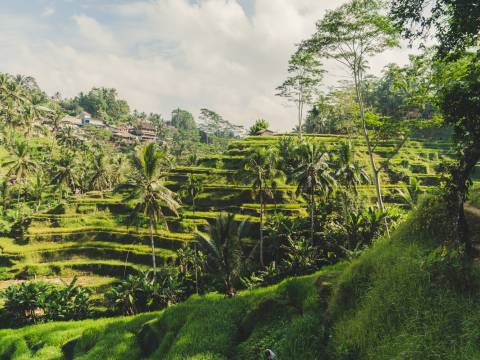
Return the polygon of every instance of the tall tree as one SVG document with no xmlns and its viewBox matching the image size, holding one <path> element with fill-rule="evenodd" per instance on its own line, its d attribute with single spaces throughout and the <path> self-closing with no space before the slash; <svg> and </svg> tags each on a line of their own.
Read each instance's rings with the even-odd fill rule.
<svg viewBox="0 0 480 360">
<path fill-rule="evenodd" d="M 107 156 L 101 150 L 95 154 L 94 154 L 91 165 L 92 165 L 89 182 L 89 187 L 90 189 L 102 191 L 111 189 L 113 185 L 113 176 L 114 168 L 111 159 Z"/>
<path fill-rule="evenodd" d="M 242 257 L 241 242 L 245 235 L 246 222 L 244 221 L 237 225 L 233 214 L 222 213 L 217 218 L 213 224 L 209 224 L 207 233 L 197 232 L 199 239 L 204 245 L 208 255 L 208 258 L 215 274 L 221 276 L 223 282 L 226 295 L 230 297 L 235 296 L 235 282 L 240 274 Z"/>
<path fill-rule="evenodd" d="M 345 187 L 347 191 L 353 191 L 356 195 L 358 191 L 357 186 L 368 182 L 369 178 L 363 167 L 358 160 L 355 159 L 355 149 L 353 145 L 350 141 L 343 141 L 338 148 L 337 151 L 338 160 L 337 169 L 335 176 L 341 184 Z"/>
<path fill-rule="evenodd" d="M 69 189 L 74 192 L 78 187 L 79 182 L 78 179 L 78 174 L 79 170 L 75 155 L 69 151 L 65 151 L 61 158 L 55 161 L 53 171 L 52 182 L 57 188 L 60 192 L 60 197 L 63 198 L 65 186 Z"/>
<path fill-rule="evenodd" d="M 195 202 L 198 196 L 203 190 L 203 179 L 199 176 L 191 173 L 187 175 L 187 179 L 185 183 L 182 187 L 183 192 L 186 197 L 190 199 L 193 213 L 195 213 L 196 208 L 196 204 Z"/>
<path fill-rule="evenodd" d="M 454 62 L 447 63 L 441 71 L 443 75 L 442 84 L 439 93 L 439 106 L 442 111 L 445 124 L 453 128 L 453 137 L 456 153 L 454 161 L 449 167 L 449 173 L 447 185 L 447 200 L 448 208 L 451 214 L 452 223 L 450 227 L 452 241 L 462 243 L 466 245 L 467 254 L 471 254 L 472 249 L 463 207 L 467 197 L 472 175 L 476 165 L 480 160 L 480 103 L 478 95 L 480 91 L 480 53 L 464 55 L 461 59 Z"/>
<path fill-rule="evenodd" d="M 266 214 L 266 207 L 265 200 L 274 196 L 273 191 L 277 186 L 281 173 L 277 167 L 278 155 L 276 151 L 269 149 L 260 148 L 254 150 L 248 159 L 245 166 L 248 176 L 251 180 L 251 184 L 253 192 L 259 199 L 260 204 L 259 255 L 260 264 L 264 266 L 263 244 L 264 218 Z"/>
<path fill-rule="evenodd" d="M 195 201 L 198 196 L 203 190 L 203 180 L 200 176 L 190 173 L 187 178 L 187 180 L 183 187 L 183 191 L 186 197 L 190 198 L 192 207 L 193 217 L 195 217 L 196 205 Z M 195 241 L 194 246 L 194 260 L 195 276 L 196 292 L 198 295 L 198 282 L 197 249 L 197 245 Z"/>
<path fill-rule="evenodd" d="M 478 96 L 480 85 L 480 55 L 478 51 L 478 43 L 480 27 L 480 8 L 477 1 L 427 0 L 410 1 L 406 0 L 393 0 L 391 10 L 391 14 L 397 24 L 402 27 L 404 36 L 412 40 L 426 37 L 433 27 L 437 38 L 437 49 L 439 86 L 439 106 L 446 125 L 453 127 L 456 155 L 455 161 L 449 168 L 449 176 L 447 184 L 446 199 L 451 222 L 448 227 L 451 231 L 449 238 L 452 243 L 465 245 L 467 254 L 471 254 L 472 250 L 463 207 L 471 180 L 473 169 L 480 159 L 480 120 L 479 113 L 480 103 Z M 467 52 L 472 45 L 476 45 L 477 53 Z M 424 11 L 427 6 L 431 11 Z"/>
<path fill-rule="evenodd" d="M 385 49 L 398 45 L 398 32 L 388 17 L 381 14 L 382 8 L 382 2 L 375 0 L 352 0 L 334 10 L 328 11 L 322 19 L 317 22 L 315 32 L 311 39 L 304 42 L 300 48 L 306 51 L 315 53 L 320 57 L 334 60 L 348 68 L 353 78 L 359 110 L 362 130 L 368 150 L 372 172 L 374 177 L 379 208 L 384 209 L 379 172 L 373 153 L 365 115 L 366 111 L 364 100 L 364 80 L 369 58 L 386 50 Z"/>
<path fill-rule="evenodd" d="M 229 121 L 214 111 L 210 110 L 211 109 L 201 108 L 200 113 L 199 119 L 201 120 L 199 127 L 201 131 L 201 139 L 208 144 L 212 144 L 214 139 L 224 144 L 228 138 L 229 139 L 240 136 L 244 130 L 243 126 L 233 124 Z"/>
<path fill-rule="evenodd" d="M 277 95 L 288 99 L 296 104 L 297 108 L 298 130 L 299 136 L 301 139 L 303 128 L 304 106 L 312 103 L 317 93 L 324 72 L 321 68 L 321 64 L 317 59 L 312 52 L 300 50 L 293 54 L 290 60 L 288 70 L 289 75 L 282 85 L 277 88 Z"/>
<path fill-rule="evenodd" d="M 458 50 L 462 51 L 469 46 L 473 45 L 478 39 L 480 31 L 480 8 L 477 1 L 433 0 L 393 0 L 391 3 L 391 14 L 396 23 L 403 29 L 403 33 L 405 37 L 412 40 L 420 38 L 424 39 L 429 37 L 433 28 L 438 41 L 438 49 L 441 56 L 446 56 L 449 52 Z"/>
<path fill-rule="evenodd" d="M 250 127 L 249 131 L 249 135 L 254 136 L 255 134 L 256 136 L 259 131 L 268 129 L 270 125 L 269 124 L 267 120 L 260 118 L 255 121 L 255 123 Z"/>
<path fill-rule="evenodd" d="M 159 151 L 154 143 L 149 143 L 139 149 L 133 157 L 132 162 L 133 171 L 127 182 L 118 187 L 118 191 L 123 192 L 127 202 L 133 201 L 135 205 L 133 210 L 135 215 L 139 216 L 142 215 L 148 219 L 149 225 L 152 255 L 153 278 L 156 279 L 156 262 L 154 238 L 154 232 L 157 228 L 157 224 L 161 221 L 165 222 L 165 226 L 168 227 L 162 207 L 165 207 L 177 215 L 180 205 L 176 199 L 176 195 L 163 185 L 162 178 L 166 175 L 164 174 L 166 157 L 164 152 Z"/>
<path fill-rule="evenodd" d="M 7 177 L 11 177 L 14 176 L 16 181 L 20 186 L 18 190 L 17 203 L 18 207 L 20 204 L 20 195 L 27 180 L 29 175 L 33 173 L 37 167 L 37 162 L 33 158 L 31 149 L 26 142 L 20 141 L 15 143 L 11 150 L 10 158 L 6 160 L 2 163 L 2 167 L 7 168 Z"/>
<path fill-rule="evenodd" d="M 295 172 L 295 177 L 297 181 L 297 195 L 303 193 L 307 195 L 310 211 L 310 239 L 312 246 L 314 243 L 314 235 L 315 213 L 316 205 L 315 196 L 318 191 L 324 197 L 333 191 L 336 185 L 336 180 L 332 177 L 329 162 L 329 155 L 326 149 L 316 142 L 307 142 L 302 144 L 299 148 L 301 163 Z"/>
<path fill-rule="evenodd" d="M 196 123 L 192 114 L 189 112 L 185 110 L 179 108 L 172 111 L 170 123 L 172 126 L 180 130 L 195 130 L 197 127 Z"/>
</svg>

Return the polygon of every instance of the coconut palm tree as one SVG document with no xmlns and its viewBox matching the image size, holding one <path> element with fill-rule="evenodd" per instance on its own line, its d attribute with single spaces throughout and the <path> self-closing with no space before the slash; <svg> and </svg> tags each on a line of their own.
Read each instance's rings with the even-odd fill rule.
<svg viewBox="0 0 480 360">
<path fill-rule="evenodd" d="M 100 151 L 93 156 L 92 166 L 89 183 L 89 188 L 92 189 L 102 191 L 107 190 L 112 188 L 113 182 L 113 165 L 110 158 Z"/>
<path fill-rule="evenodd" d="M 69 126 L 65 126 L 65 127 L 60 128 L 60 130 L 56 135 L 57 140 L 59 144 L 65 147 L 74 151 L 76 151 L 80 146 L 80 140 L 75 136 L 73 128 Z"/>
<path fill-rule="evenodd" d="M 241 242 L 245 232 L 246 221 L 242 221 L 238 226 L 234 219 L 234 214 L 221 213 L 214 222 L 208 226 L 208 233 L 197 232 L 199 240 L 204 246 L 208 256 L 209 264 L 213 267 L 212 271 L 219 276 L 220 276 L 223 282 L 226 295 L 230 297 L 234 296 L 236 291 L 234 286 L 235 280 L 237 280 L 241 270 L 242 258 Z"/>
<path fill-rule="evenodd" d="M 357 186 L 361 184 L 369 183 L 369 177 L 363 166 L 355 159 L 355 150 L 353 144 L 349 141 L 343 141 L 337 150 L 338 158 L 338 168 L 335 174 L 336 179 L 350 191 L 350 190 L 357 194 L 358 192 Z"/>
<path fill-rule="evenodd" d="M 203 179 L 197 175 L 190 173 L 187 178 L 187 181 L 183 187 L 183 191 L 186 196 L 191 199 L 191 203 L 192 207 L 193 215 L 195 218 L 195 214 L 196 206 L 195 201 L 198 196 L 203 190 Z M 194 262 L 195 274 L 196 292 L 198 295 L 198 277 L 197 254 L 197 246 L 195 241 L 194 246 Z"/>
<path fill-rule="evenodd" d="M 20 185 L 20 187 L 17 198 L 17 203 L 19 206 L 20 200 L 20 195 L 23 187 L 27 180 L 29 175 L 34 172 L 37 167 L 37 163 L 32 157 L 31 149 L 26 142 L 18 141 L 13 146 L 11 149 L 10 158 L 2 163 L 2 167 L 7 168 L 7 178 L 15 177 L 15 181 Z"/>
<path fill-rule="evenodd" d="M 299 151 L 301 162 L 300 166 L 294 172 L 297 183 L 297 196 L 302 193 L 307 194 L 310 210 L 310 239 L 313 246 L 314 233 L 315 199 L 315 195 L 318 191 L 324 197 L 331 193 L 335 189 L 336 181 L 332 176 L 329 164 L 329 155 L 325 148 L 318 143 L 314 142 L 305 142 L 299 147 Z"/>
<path fill-rule="evenodd" d="M 31 192 L 33 196 L 33 197 L 37 202 L 36 206 L 35 211 L 38 212 L 43 200 L 45 192 L 49 189 L 49 185 L 46 180 L 46 176 L 42 170 L 36 172 L 34 181 L 32 185 Z"/>
<path fill-rule="evenodd" d="M 415 177 L 410 177 L 408 186 L 403 190 L 398 188 L 397 191 L 404 203 L 408 209 L 413 209 L 417 206 L 419 198 L 422 193 L 422 191 L 420 187 L 420 183 L 418 181 Z"/>
<path fill-rule="evenodd" d="M 187 175 L 187 179 L 185 183 L 182 188 L 182 190 L 185 196 L 191 200 L 191 204 L 193 213 L 195 213 L 196 207 L 195 201 L 198 196 L 203 190 L 203 179 L 199 176 L 191 173 Z"/>
<path fill-rule="evenodd" d="M 58 134 L 63 125 L 62 121 L 63 117 L 63 115 L 61 112 L 57 111 L 57 112 L 52 113 L 51 112 L 47 118 L 47 123 L 51 128 L 51 129 L 55 135 Z"/>
<path fill-rule="evenodd" d="M 166 156 L 164 152 L 159 151 L 154 143 L 149 143 L 139 149 L 133 157 L 132 162 L 133 171 L 126 183 L 119 186 L 118 191 L 125 193 L 125 201 L 135 203 L 133 211 L 134 215 L 138 217 L 142 215 L 148 218 L 152 253 L 152 263 L 154 280 L 156 277 L 156 264 L 154 238 L 154 231 L 160 221 L 164 221 L 168 231 L 168 225 L 166 221 L 162 207 L 165 207 L 177 215 L 180 205 L 176 199 L 176 194 L 171 191 L 162 183 L 162 179 Z"/>
<path fill-rule="evenodd" d="M 278 158 L 277 153 L 271 149 L 260 148 L 253 151 L 245 164 L 245 168 L 251 181 L 252 192 L 259 198 L 260 208 L 259 253 L 260 264 L 264 267 L 263 244 L 263 231 L 264 217 L 266 217 L 265 204 L 265 200 L 268 198 L 273 198 L 273 191 L 277 186 L 282 174 L 276 167 Z"/>
<path fill-rule="evenodd" d="M 67 150 L 60 159 L 56 161 L 53 173 L 52 182 L 60 191 L 60 197 L 63 198 L 63 191 L 65 186 L 73 191 L 77 190 L 78 184 L 78 165 L 75 159 L 75 155 Z"/>
</svg>

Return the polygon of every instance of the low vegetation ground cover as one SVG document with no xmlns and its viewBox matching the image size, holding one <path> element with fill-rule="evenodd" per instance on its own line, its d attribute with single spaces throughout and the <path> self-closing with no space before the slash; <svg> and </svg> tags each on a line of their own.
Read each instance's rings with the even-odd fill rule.
<svg viewBox="0 0 480 360">
<path fill-rule="evenodd" d="M 475 300 L 479 293 L 478 266 L 465 267 L 458 254 L 441 246 L 444 231 L 439 225 L 445 217 L 444 207 L 435 198 L 428 198 L 423 204 L 393 235 L 391 240 L 386 238 L 378 240 L 373 248 L 351 263 L 342 263 L 308 276 L 289 279 L 277 285 L 241 292 L 232 300 L 219 295 L 194 296 L 185 302 L 171 307 L 161 312 L 123 318 L 92 320 L 70 323 L 53 323 L 28 327 L 18 330 L 0 330 L 0 355 L 12 358 L 52 359 L 61 357 L 86 359 L 107 358 L 128 354 L 128 358 L 260 359 L 262 351 L 271 347 L 281 358 L 296 359 L 318 358 L 333 359 L 384 359 L 389 358 L 466 359 L 479 357 L 477 316 L 480 311 Z M 470 285 L 460 281 L 467 273 Z"/>
</svg>

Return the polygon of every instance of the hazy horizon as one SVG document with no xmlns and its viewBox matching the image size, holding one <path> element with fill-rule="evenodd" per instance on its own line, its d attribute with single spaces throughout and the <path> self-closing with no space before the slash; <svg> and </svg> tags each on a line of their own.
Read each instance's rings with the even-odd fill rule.
<svg viewBox="0 0 480 360">
<path fill-rule="evenodd" d="M 215 111 L 234 123 L 248 126 L 260 117 L 267 119 L 274 130 L 285 131 L 296 125 L 296 109 L 285 106 L 285 100 L 275 96 L 275 88 L 285 79 L 288 60 L 297 43 L 313 33 L 315 23 L 327 9 L 336 7 L 345 1 L 291 0 L 160 0 L 156 1 L 72 0 L 40 0 L 12 2 L 0 0 L 1 42 L 5 54 L 0 61 L 0 71 L 16 74 L 30 75 L 36 78 L 41 88 L 51 95 L 58 91 L 65 97 L 71 97 L 82 91 L 101 86 L 117 88 L 121 98 L 128 101 L 132 108 L 147 112 L 156 112 L 168 119 L 173 108 L 181 107 L 198 115 L 199 109 L 205 107 Z M 386 52 L 372 61 L 372 73 L 379 74 L 384 65 L 393 62 L 405 63 L 409 54 L 404 47 Z M 329 72 L 324 82 L 326 88 L 347 75 L 341 68 L 329 62 L 325 68 Z"/>
</svg>

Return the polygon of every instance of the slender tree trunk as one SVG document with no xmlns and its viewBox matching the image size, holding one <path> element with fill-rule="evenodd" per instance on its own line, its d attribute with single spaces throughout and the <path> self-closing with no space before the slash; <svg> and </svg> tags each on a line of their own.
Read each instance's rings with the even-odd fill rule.
<svg viewBox="0 0 480 360">
<path fill-rule="evenodd" d="M 363 99 L 361 85 L 361 76 L 358 69 L 354 69 L 354 74 L 356 94 L 360 109 L 360 114 L 362 126 L 363 133 L 367 147 L 368 152 L 373 175 L 374 179 L 376 192 L 377 196 L 377 204 L 379 209 L 383 212 L 385 209 L 384 205 L 380 180 L 380 171 L 377 167 L 375 161 L 373 151 L 371 146 L 365 119 L 365 112 Z M 388 224 L 385 218 L 384 223 L 388 238 L 390 238 L 390 232 Z"/>
<path fill-rule="evenodd" d="M 480 145 L 478 141 L 470 147 L 463 149 L 463 156 L 460 158 L 458 166 L 451 171 L 452 180 L 447 193 L 447 206 L 452 220 L 451 229 L 451 233 L 449 234 L 450 242 L 464 244 L 466 255 L 470 257 L 473 253 L 473 249 L 469 233 L 468 225 L 465 216 L 464 207 L 464 203 L 467 197 L 470 176 L 475 166 L 480 159 Z"/>
<path fill-rule="evenodd" d="M 299 138 L 301 141 L 302 137 L 302 127 L 303 109 L 303 101 L 301 92 L 300 90 L 298 97 L 298 128 Z"/>
<path fill-rule="evenodd" d="M 356 94 L 360 109 L 360 116 L 362 125 L 362 129 L 365 140 L 367 147 L 370 163 L 372 171 L 374 177 L 377 199 L 378 206 L 383 212 L 384 207 L 379 174 L 375 161 L 366 125 L 365 116 L 365 112 L 362 94 L 361 91 L 361 80 L 359 75 L 358 70 L 354 70 L 354 74 L 355 86 Z"/>
<path fill-rule="evenodd" d="M 153 221 L 150 217 L 149 221 L 150 233 L 151 246 L 152 252 L 152 257 L 153 275 L 153 279 L 156 280 L 157 269 L 156 268 L 156 258 L 155 253 L 154 236 L 153 234 L 154 230 Z"/>
<path fill-rule="evenodd" d="M 17 218 L 19 217 L 20 209 L 20 196 L 21 188 L 20 186 L 17 196 Z"/>
<path fill-rule="evenodd" d="M 263 251 L 263 197 L 262 188 L 260 188 L 260 263 L 262 267 L 264 266 Z"/>
<path fill-rule="evenodd" d="M 311 229 L 310 227 L 311 244 L 313 247 L 314 243 L 314 216 L 315 208 L 314 191 L 313 186 L 310 190 L 310 204 L 311 208 L 310 213 L 311 220 L 310 218 L 311 225 L 310 223 Z"/>
<path fill-rule="evenodd" d="M 195 274 L 195 278 L 196 292 L 197 296 L 199 294 L 198 277 L 198 271 L 197 266 L 198 268 L 197 259 L 197 245 L 195 241 L 194 246 L 194 258 Z"/>
<path fill-rule="evenodd" d="M 197 296 L 199 294 L 198 281 L 198 271 L 197 266 L 198 268 L 197 261 L 197 245 L 195 240 L 194 247 L 194 258 L 195 276 L 195 280 L 196 292 Z M 193 217 L 195 220 L 195 197 L 192 196 L 192 203 Z"/>
</svg>

